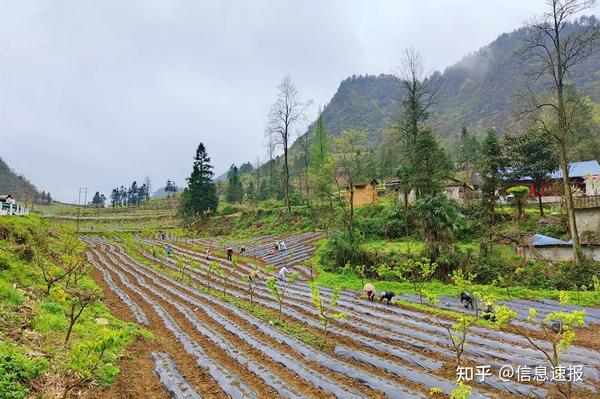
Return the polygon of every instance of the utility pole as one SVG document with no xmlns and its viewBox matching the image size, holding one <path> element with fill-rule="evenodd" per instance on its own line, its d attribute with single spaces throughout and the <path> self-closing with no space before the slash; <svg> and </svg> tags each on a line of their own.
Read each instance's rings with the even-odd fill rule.
<svg viewBox="0 0 600 399">
<path fill-rule="evenodd" d="M 87 200 L 87 187 L 80 187 L 79 190 L 78 199 L 78 203 L 77 222 L 77 232 L 79 232 L 80 219 L 81 213 L 81 198 L 83 193 L 84 195 L 84 205 L 86 204 Z"/>
</svg>

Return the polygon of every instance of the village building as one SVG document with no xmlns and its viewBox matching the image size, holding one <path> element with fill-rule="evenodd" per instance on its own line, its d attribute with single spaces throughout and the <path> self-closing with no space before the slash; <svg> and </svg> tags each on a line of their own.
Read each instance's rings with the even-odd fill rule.
<svg viewBox="0 0 600 399">
<path fill-rule="evenodd" d="M 573 257 L 572 240 L 566 241 L 540 234 L 536 234 L 529 238 L 528 245 L 523 248 L 523 253 L 526 260 L 542 260 L 554 262 L 564 262 L 573 261 Z M 600 262 L 600 245 L 589 243 L 582 243 L 581 247 L 584 256 Z"/>
<path fill-rule="evenodd" d="M 7 215 L 15 215 L 24 216 L 28 215 L 29 211 L 28 209 L 16 203 L 15 199 L 13 198 L 11 194 L 6 194 L 4 195 L 0 195 L 0 216 Z"/>
<path fill-rule="evenodd" d="M 444 190 L 444 193 L 448 199 L 450 199 L 462 204 L 466 203 L 473 200 L 476 196 L 478 187 L 473 184 L 468 184 L 467 182 L 451 177 L 446 177 L 446 186 Z"/>
<path fill-rule="evenodd" d="M 377 191 L 378 181 L 374 179 L 367 182 L 362 182 L 359 184 L 355 184 L 354 189 L 353 202 L 355 207 L 377 203 L 378 195 Z M 349 203 L 350 201 L 350 191 L 347 186 L 344 195 L 345 193 L 346 202 Z"/>
<path fill-rule="evenodd" d="M 583 195 L 600 195 L 600 164 L 595 160 L 590 160 L 586 161 L 574 162 L 569 165 L 569 178 L 574 195 L 578 196 Z M 564 192 L 562 184 L 563 172 L 559 169 L 550 174 L 547 179 L 542 185 L 541 190 L 542 201 L 546 203 L 561 203 Z M 538 193 L 534 183 L 530 177 L 525 176 L 515 180 L 511 179 L 507 179 L 505 184 L 506 188 L 517 185 L 523 185 L 529 187 L 531 197 L 537 197 Z M 510 175 L 510 169 L 505 173 Z"/>
<path fill-rule="evenodd" d="M 445 184 L 443 191 L 447 198 L 455 201 L 461 204 L 464 204 L 474 199 L 478 195 L 479 186 L 475 182 L 469 183 L 454 177 L 447 177 L 445 180 Z M 393 191 L 397 192 L 399 202 L 400 201 L 406 205 L 412 205 L 416 200 L 416 195 L 413 189 L 408 193 L 404 193 L 401 189 L 401 182 L 398 180 L 393 180 L 385 182 L 385 190 L 389 192 Z M 475 181 L 475 175 L 471 180 Z"/>
</svg>

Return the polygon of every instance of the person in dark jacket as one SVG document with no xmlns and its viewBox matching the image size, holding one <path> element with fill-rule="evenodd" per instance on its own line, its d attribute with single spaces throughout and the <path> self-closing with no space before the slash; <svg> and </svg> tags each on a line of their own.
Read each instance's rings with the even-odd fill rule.
<svg viewBox="0 0 600 399">
<path fill-rule="evenodd" d="M 460 301 L 463 306 L 467 309 L 469 308 L 474 309 L 475 305 L 475 300 L 474 296 L 470 293 L 466 291 L 464 291 L 460 293 Z"/>
<path fill-rule="evenodd" d="M 227 256 L 227 260 L 230 261 L 232 261 L 233 252 L 233 248 L 229 247 L 230 248 L 227 248 L 226 252 Z"/>
<path fill-rule="evenodd" d="M 381 302 L 385 299 L 386 300 L 386 304 L 390 304 L 395 295 L 393 292 L 389 291 L 385 291 L 381 293 L 380 297 L 379 302 Z"/>
</svg>

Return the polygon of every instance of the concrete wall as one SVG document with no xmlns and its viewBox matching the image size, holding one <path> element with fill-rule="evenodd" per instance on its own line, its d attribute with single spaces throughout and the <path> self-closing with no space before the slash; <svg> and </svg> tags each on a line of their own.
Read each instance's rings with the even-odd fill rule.
<svg viewBox="0 0 600 399">
<path fill-rule="evenodd" d="M 573 261 L 573 251 L 571 246 L 543 246 L 541 247 L 535 247 L 533 252 L 528 246 L 524 250 L 524 255 L 527 260 L 536 260 L 540 259 L 550 261 Z M 584 246 L 582 248 L 583 253 L 586 257 L 590 257 L 596 261 L 600 261 L 600 246 L 594 245 Z"/>
<path fill-rule="evenodd" d="M 575 209 L 576 218 L 578 231 L 581 233 L 588 231 L 600 233 L 600 208 L 585 208 L 581 209 Z"/>
</svg>

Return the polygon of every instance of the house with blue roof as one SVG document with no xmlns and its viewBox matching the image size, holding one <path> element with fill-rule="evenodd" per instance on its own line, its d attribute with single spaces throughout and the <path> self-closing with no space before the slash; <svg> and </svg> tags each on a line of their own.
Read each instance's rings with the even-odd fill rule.
<svg viewBox="0 0 600 399">
<path fill-rule="evenodd" d="M 552 262 L 567 262 L 573 260 L 572 240 L 567 241 L 540 234 L 535 234 L 529 238 L 529 244 L 523 248 L 523 254 L 527 260 L 544 260 Z M 587 257 L 600 262 L 600 246 L 592 243 L 582 243 L 582 253 Z"/>
<path fill-rule="evenodd" d="M 578 192 L 584 195 L 600 195 L 600 165 L 597 160 L 590 160 L 575 162 L 569 164 L 569 178 L 571 182 L 571 186 Z M 562 187 L 562 179 L 563 177 L 562 170 L 559 169 L 549 174 L 547 182 L 542 185 L 541 193 L 542 197 L 557 196 L 561 196 L 563 192 Z M 537 197 L 538 194 L 535 185 L 530 177 L 525 176 L 519 178 L 515 183 L 528 186 L 532 197 Z M 510 174 L 510 169 L 504 172 L 508 175 Z"/>
</svg>

